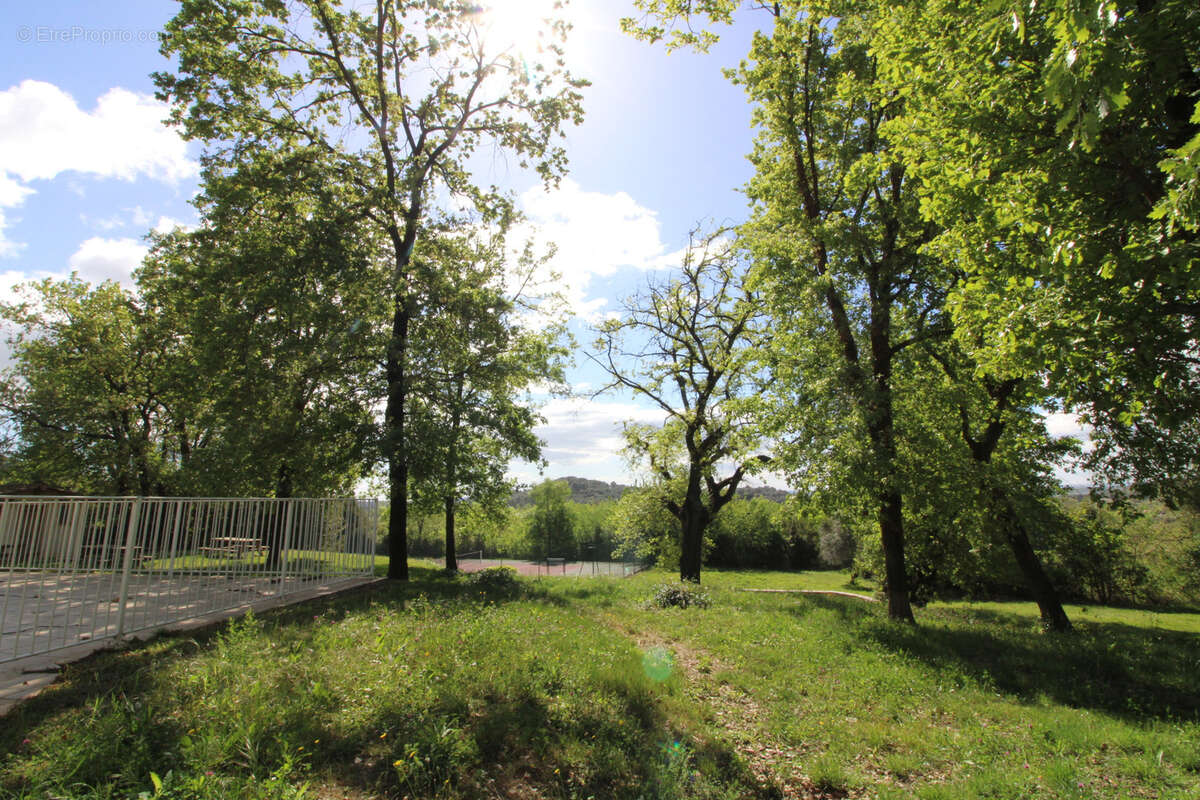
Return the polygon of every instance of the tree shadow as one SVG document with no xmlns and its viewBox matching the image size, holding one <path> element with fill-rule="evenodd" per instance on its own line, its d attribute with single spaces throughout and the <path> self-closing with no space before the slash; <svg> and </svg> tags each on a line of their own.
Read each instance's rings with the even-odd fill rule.
<svg viewBox="0 0 1200 800">
<path fill-rule="evenodd" d="M 869 620 L 883 620 L 883 604 L 874 603 L 851 597 L 820 594 L 799 595 L 795 604 L 788 611 L 798 617 L 804 617 L 818 609 L 831 612 L 839 617 L 848 626 L 858 626 Z"/>
<path fill-rule="evenodd" d="M 1066 706 L 1098 710 L 1131 720 L 1200 720 L 1200 637 L 1190 633 L 1142 628 L 1118 623 L 1080 622 L 1073 634 L 1042 633 L 1026 618 L 989 609 L 927 609 L 919 626 L 893 624 L 881 619 L 862 624 L 859 629 L 872 641 L 939 669 L 960 671 L 980 683 L 1027 703 L 1044 696 Z"/>
<path fill-rule="evenodd" d="M 589 796 L 623 798 L 681 795 L 679 781 L 709 780 L 741 797 L 777 797 L 772 787 L 762 788 L 733 748 L 719 741 L 690 741 L 654 686 L 619 674 L 601 678 L 600 685 L 580 688 L 596 695 L 597 702 L 577 703 L 565 714 L 555 695 L 531 675 L 506 676 L 497 682 L 483 675 L 468 688 L 437 696 L 431 703 L 396 697 L 350 728 L 328 722 L 340 713 L 337 695 L 322 701 L 308 693 L 303 703 L 288 704 L 286 692 L 270 702 L 272 726 L 247 729 L 245 741 L 238 744 L 237 769 L 263 777 L 302 750 L 311 776 L 389 796 L 434 796 L 453 786 L 457 796 Z M 119 713 L 95 716 L 107 728 L 91 733 L 71 754 L 74 784 L 100 787 L 113 782 L 114 765 L 122 763 L 125 774 L 116 792 L 136 794 L 151 769 L 163 776 L 200 734 L 185 730 L 167 708 L 152 709 L 143 698 L 155 688 L 155 669 L 214 645 L 230 625 L 221 622 L 187 634 L 166 634 L 120 651 L 99 652 L 67 668 L 63 685 L 17 707 L 0 727 L 0 750 L 17 752 L 26 736 L 42 737 L 64 710 L 119 705 Z M 429 570 L 415 571 L 410 582 L 382 584 L 351 595 L 320 599 L 256 615 L 264 625 L 315 629 L 364 608 L 386 604 L 402 614 L 408 602 L 477 603 L 480 597 L 466 581 Z M 521 582 L 521 596 L 560 603 L 577 602 L 576 591 L 558 598 L 557 590 Z M 0 774 L 0 794 L 28 790 L 19 774 Z M 517 596 L 485 597 L 483 602 L 510 602 Z M 568 775 L 565 764 L 587 765 Z"/>
<path fill-rule="evenodd" d="M 184 632 L 168 631 L 139 635 L 128 643 L 115 642 L 80 659 L 63 665 L 58 680 L 41 693 L 18 704 L 5 715 L 0 730 L 0 752 L 10 752 L 18 748 L 28 732 L 65 709 L 90 704 L 101 698 L 135 694 L 141 690 L 148 673 L 170 658 L 180 658 L 202 650 L 245 615 L 240 614 Z M 304 626 L 337 621 L 351 613 L 379 602 L 400 605 L 421 596 L 437 600 L 463 599 L 464 588 L 438 570 L 413 568 L 414 579 L 408 583 L 374 584 L 336 595 L 316 598 L 255 613 L 257 618 L 267 624 Z"/>
</svg>

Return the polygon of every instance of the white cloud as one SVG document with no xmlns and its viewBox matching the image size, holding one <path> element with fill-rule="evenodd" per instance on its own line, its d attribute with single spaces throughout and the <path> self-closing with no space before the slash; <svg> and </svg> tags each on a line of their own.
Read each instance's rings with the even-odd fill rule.
<svg viewBox="0 0 1200 800">
<path fill-rule="evenodd" d="M 20 285 L 41 279 L 49 275 L 42 273 L 34 275 L 26 272 L 13 270 L 0 271 L 0 302 L 13 304 L 23 302 L 26 298 L 15 288 Z"/>
<path fill-rule="evenodd" d="M 129 209 L 133 225 L 139 228 L 145 228 L 149 226 L 152 220 L 152 214 L 138 204 L 133 209 Z"/>
<path fill-rule="evenodd" d="M 198 175 L 198 165 L 187 156 L 185 141 L 162 121 L 167 116 L 167 106 L 148 95 L 139 94 L 120 88 L 113 88 L 99 98 L 93 111 L 82 110 L 73 97 L 53 84 L 28 79 L 0 94 L 0 255 L 11 255 L 18 246 L 3 237 L 4 219 L 2 209 L 19 206 L 33 190 L 28 184 L 37 180 L 50 180 L 69 172 L 131 181 L 143 176 L 172 183 Z"/>
<path fill-rule="evenodd" d="M 181 228 L 188 231 L 192 227 L 180 220 L 167 216 L 160 216 L 152 229 L 155 233 L 164 234 L 169 233 L 177 228 Z"/>
<path fill-rule="evenodd" d="M 77 272 L 82 279 L 91 283 L 99 283 L 106 280 L 114 280 L 129 288 L 132 284 L 131 275 L 148 252 L 147 246 L 138 240 L 130 238 L 111 239 L 99 237 L 93 237 L 83 241 L 68 261 L 71 270 Z"/>
<path fill-rule="evenodd" d="M 7 239 L 4 232 L 7 224 L 7 220 L 4 209 L 19 206 L 33 190 L 23 186 L 0 171 L 0 258 L 15 255 L 21 249 L 21 245 Z"/>
<path fill-rule="evenodd" d="M 106 217 L 94 217 L 85 213 L 80 215 L 80 221 L 87 227 L 103 231 L 110 231 L 127 226 L 128 222 L 122 215 L 118 214 Z"/>
<path fill-rule="evenodd" d="M 528 239 L 534 240 L 542 251 L 551 242 L 558 249 L 541 278 L 543 282 L 550 271 L 559 274 L 554 286 L 564 294 L 572 313 L 585 318 L 596 318 L 608 301 L 604 298 L 587 299 L 588 284 L 593 276 L 609 277 L 622 268 L 648 270 L 664 268 L 678 262 L 679 254 L 669 253 L 662 239 L 656 212 L 640 205 L 624 191 L 611 194 L 586 191 L 571 179 L 564 179 L 558 188 L 549 191 L 539 184 L 520 195 L 520 204 L 530 221 L 516 228 L 510 238 L 511 245 L 519 247 Z"/>
<path fill-rule="evenodd" d="M 1080 423 L 1078 414 L 1060 412 L 1047 414 L 1045 418 L 1045 423 L 1048 434 L 1053 438 L 1059 438 L 1070 436 L 1085 442 L 1089 439 L 1087 428 Z"/>
<path fill-rule="evenodd" d="M 21 185 L 20 183 L 4 174 L 0 173 L 0 207 L 14 207 L 20 205 L 26 196 L 33 193 L 33 190 Z"/>
<path fill-rule="evenodd" d="M 1045 414 L 1044 422 L 1048 434 L 1053 438 L 1072 437 L 1080 441 L 1084 453 L 1090 452 L 1095 446 L 1091 439 L 1089 426 L 1082 424 L 1077 414 L 1064 412 Z M 1054 477 L 1064 485 L 1074 487 L 1091 485 L 1094 476 L 1090 471 L 1082 469 L 1077 463 L 1069 462 L 1054 466 Z"/>
<path fill-rule="evenodd" d="M 80 214 L 81 223 L 90 228 L 106 232 L 121 229 L 133 230 L 140 234 L 150 230 L 160 234 L 168 233 L 177 228 L 188 230 L 192 227 L 183 221 L 166 215 L 159 215 L 156 222 L 152 213 L 138 205 L 106 217 L 96 217 L 86 214 Z"/>
<path fill-rule="evenodd" d="M 661 411 L 627 402 L 577 398 L 556 398 L 549 401 L 541 410 L 547 422 L 536 429 L 536 434 L 544 440 L 543 454 L 548 459 L 556 473 L 569 474 L 580 467 L 609 461 L 618 464 L 617 452 L 624 446 L 621 423 L 629 420 L 651 424 L 662 424 L 664 416 Z"/>
<path fill-rule="evenodd" d="M 49 83 L 29 79 L 0 94 L 0 169 L 27 182 L 38 179 L 51 179 L 66 171 L 131 180 L 143 175 L 172 182 L 199 174 L 197 164 L 187 157 L 186 144 L 174 130 L 163 124 L 169 107 L 149 96 L 114 87 L 98 99 L 94 111 L 84 112 L 69 94 Z"/>
</svg>

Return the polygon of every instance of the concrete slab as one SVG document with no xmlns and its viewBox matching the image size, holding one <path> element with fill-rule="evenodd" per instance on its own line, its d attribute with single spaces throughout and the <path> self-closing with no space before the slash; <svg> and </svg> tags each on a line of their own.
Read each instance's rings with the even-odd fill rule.
<svg viewBox="0 0 1200 800">
<path fill-rule="evenodd" d="M 100 650 L 120 645 L 122 641 L 146 640 L 165 632 L 187 631 L 205 627 L 250 611 L 259 612 L 310 600 L 362 589 L 383 582 L 381 578 L 349 578 L 320 584 L 285 596 L 263 596 L 237 607 L 200 615 L 180 621 L 144 629 L 122 639 L 109 638 L 83 642 L 49 652 L 0 663 L 0 718 L 19 702 L 34 696 L 57 680 L 61 666 L 78 660 Z"/>
</svg>

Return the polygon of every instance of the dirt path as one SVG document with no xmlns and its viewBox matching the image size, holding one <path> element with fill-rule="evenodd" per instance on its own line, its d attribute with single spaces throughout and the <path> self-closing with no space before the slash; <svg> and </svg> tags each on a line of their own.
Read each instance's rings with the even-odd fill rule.
<svg viewBox="0 0 1200 800">
<path fill-rule="evenodd" d="M 781 744 L 766 733 L 762 708 L 750 694 L 719 679 L 716 675 L 728 666 L 710 653 L 678 640 L 670 640 L 655 631 L 634 628 L 608 614 L 603 614 L 600 619 L 602 623 L 630 638 L 644 652 L 654 647 L 664 647 L 673 654 L 675 665 L 685 676 L 685 692 L 705 711 L 706 721 L 722 731 L 722 738 L 742 757 L 761 788 L 769 795 L 773 790 L 787 800 L 828 800 L 849 796 L 843 791 L 827 792 L 816 787 L 800 769 L 808 748 Z"/>
<path fill-rule="evenodd" d="M 874 603 L 879 602 L 878 598 L 867 595 L 837 590 L 814 590 L 792 589 L 765 589 L 743 588 L 737 590 L 743 592 L 766 593 L 780 593 L 795 594 L 818 595 L 826 595 L 848 597 Z"/>
</svg>

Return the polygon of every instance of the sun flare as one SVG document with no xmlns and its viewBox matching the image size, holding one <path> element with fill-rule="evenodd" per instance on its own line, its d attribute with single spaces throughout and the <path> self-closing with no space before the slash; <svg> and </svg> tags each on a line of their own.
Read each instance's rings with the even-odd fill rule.
<svg viewBox="0 0 1200 800">
<path fill-rule="evenodd" d="M 556 43 L 561 44 L 560 35 L 553 27 L 555 20 L 567 20 L 567 5 L 561 0 L 493 0 L 482 4 L 476 17 L 476 24 L 488 45 L 500 52 L 509 52 L 524 59 L 534 59 L 549 46 Z"/>
</svg>

